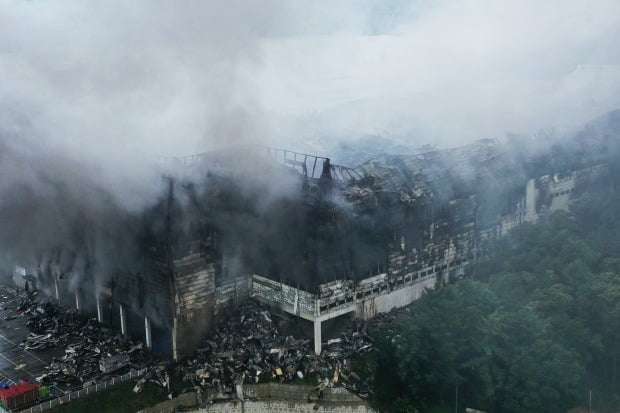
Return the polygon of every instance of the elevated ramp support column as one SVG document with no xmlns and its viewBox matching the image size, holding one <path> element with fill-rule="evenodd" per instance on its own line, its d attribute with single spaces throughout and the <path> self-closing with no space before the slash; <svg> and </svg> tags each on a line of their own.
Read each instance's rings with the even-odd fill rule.
<svg viewBox="0 0 620 413">
<path fill-rule="evenodd" d="M 320 354 L 322 349 L 321 342 L 322 338 L 321 337 L 321 321 L 319 320 L 315 320 L 314 323 L 314 348 L 315 354 L 319 355 Z"/>
</svg>

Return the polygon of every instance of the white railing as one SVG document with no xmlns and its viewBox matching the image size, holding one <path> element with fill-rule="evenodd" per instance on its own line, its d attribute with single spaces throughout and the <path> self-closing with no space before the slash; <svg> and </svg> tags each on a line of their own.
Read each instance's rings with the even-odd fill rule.
<svg viewBox="0 0 620 413">
<path fill-rule="evenodd" d="M 23 410 L 14 410 L 23 413 L 30 413 L 41 412 L 78 399 L 82 397 L 102 391 L 117 384 L 142 376 L 147 372 L 147 368 L 145 368 L 140 370 L 134 371 L 133 370 L 119 377 L 114 377 L 109 380 L 95 384 L 91 386 L 66 393 L 59 397 L 45 401 L 39 404 Z"/>
</svg>

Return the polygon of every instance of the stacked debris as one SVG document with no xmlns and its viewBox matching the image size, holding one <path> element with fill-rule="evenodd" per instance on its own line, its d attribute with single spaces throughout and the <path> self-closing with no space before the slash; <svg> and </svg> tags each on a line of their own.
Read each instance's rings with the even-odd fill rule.
<svg viewBox="0 0 620 413">
<path fill-rule="evenodd" d="M 281 335 L 278 330 L 267 307 L 251 300 L 241 306 L 229 317 L 221 321 L 213 334 L 196 353 L 196 357 L 177 367 L 185 382 L 200 391 L 202 399 L 209 401 L 221 399 L 243 398 L 243 384 L 271 380 L 286 383 L 308 379 L 318 383 L 317 392 L 319 396 L 326 387 L 342 386 L 363 397 L 368 395 L 372 387 L 371 378 L 363 379 L 351 369 L 351 358 L 372 350 L 372 344 L 367 332 L 368 324 L 358 321 L 342 332 L 340 337 L 323 343 L 323 354 L 316 355 L 310 340 Z M 28 317 L 27 325 L 31 333 L 20 344 L 27 349 L 64 348 L 64 355 L 55 359 L 36 380 L 42 384 L 74 388 L 78 386 L 86 387 L 131 368 L 142 368 L 148 361 L 141 342 L 135 344 L 127 337 L 100 326 L 96 319 L 85 318 L 72 309 L 62 309 L 50 301 L 36 300 L 36 294 L 30 293 L 23 296 L 16 311 Z M 136 384 L 133 392 L 140 392 L 148 381 L 155 383 L 171 396 L 169 370 L 166 365 L 159 364 L 154 366 Z"/>
<path fill-rule="evenodd" d="M 371 351 L 372 346 L 363 326 L 359 324 L 342 333 L 341 338 L 327 341 L 324 353 L 319 356 L 313 353 L 309 340 L 280 335 L 267 308 L 253 301 L 248 301 L 238 309 L 231 317 L 220 322 L 213 336 L 205 342 L 205 346 L 198 350 L 196 359 L 188 360 L 182 367 L 185 381 L 204 392 L 206 400 L 228 399 L 242 396 L 241 387 L 243 383 L 257 383 L 261 381 L 274 380 L 284 383 L 303 379 L 312 376 L 327 386 L 342 385 L 363 396 L 368 394 L 371 384 L 350 371 L 350 360 L 353 355 Z"/>
<path fill-rule="evenodd" d="M 65 355 L 54 359 L 37 381 L 43 384 L 63 385 L 67 388 L 73 388 L 77 386 L 89 386 L 108 377 L 116 372 L 132 367 L 140 368 L 144 365 L 146 356 L 141 342 L 135 343 L 127 337 L 100 326 L 96 319 L 82 317 L 73 309 L 62 309 L 49 301 L 38 301 L 35 294 L 25 294 L 17 308 L 17 312 L 29 317 L 26 324 L 31 333 L 19 344 L 28 350 L 39 350 L 55 347 L 63 347 Z"/>
<path fill-rule="evenodd" d="M 144 389 L 144 385 L 148 382 L 152 382 L 161 388 L 167 391 L 169 399 L 172 399 L 172 393 L 170 387 L 170 378 L 166 368 L 166 364 L 161 364 L 150 368 L 146 374 L 140 379 L 136 383 L 133 389 L 133 393 L 139 393 Z"/>
</svg>

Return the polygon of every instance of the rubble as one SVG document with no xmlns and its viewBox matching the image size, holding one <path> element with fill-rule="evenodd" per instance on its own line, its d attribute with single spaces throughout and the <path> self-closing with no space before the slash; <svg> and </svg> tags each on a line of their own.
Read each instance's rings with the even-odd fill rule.
<svg viewBox="0 0 620 413">
<path fill-rule="evenodd" d="M 365 322 L 356 321 L 338 337 L 323 343 L 324 351 L 320 356 L 314 353 L 311 340 L 281 335 L 277 328 L 267 307 L 250 299 L 236 309 L 232 315 L 221 321 L 210 338 L 204 341 L 203 346 L 195 353 L 195 357 L 177 365 L 155 364 L 136 384 L 133 391 L 138 394 L 148 382 L 154 383 L 171 397 L 170 376 L 173 367 L 188 386 L 198 390 L 205 402 L 243 398 L 243 384 L 270 381 L 286 383 L 310 380 L 316 382 L 319 396 L 326 387 L 342 386 L 362 397 L 367 397 L 372 386 L 371 378 L 362 377 L 351 370 L 351 358 L 373 350 L 372 343 L 366 332 L 368 327 Z M 141 342 L 133 342 L 130 338 L 100 325 L 96 319 L 82 317 L 76 310 L 60 308 L 52 302 L 37 299 L 36 291 L 22 295 L 16 312 L 28 318 L 26 325 L 31 333 L 19 344 L 27 350 L 41 350 L 51 348 L 64 348 L 64 355 L 53 359 L 44 374 L 35 379 L 41 384 L 71 389 L 90 386 L 117 374 L 121 374 L 132 368 L 142 368 L 154 362 L 144 350 Z"/>
<path fill-rule="evenodd" d="M 120 373 L 130 368 L 139 368 L 144 366 L 147 361 L 147 357 L 142 348 L 142 343 L 135 343 L 128 337 L 101 326 L 96 319 L 82 317 L 75 309 L 62 309 L 51 301 L 38 300 L 36 292 L 23 295 L 16 312 L 29 318 L 26 325 L 31 333 L 19 344 L 27 350 L 40 350 L 57 347 L 64 348 L 64 355 L 53 359 L 44 374 L 35 379 L 41 384 L 61 386 L 68 388 L 91 385 L 95 382 L 106 379 L 111 373 Z"/>
<path fill-rule="evenodd" d="M 161 388 L 167 390 L 168 398 L 171 399 L 172 397 L 172 393 L 170 387 L 170 378 L 165 364 L 161 364 L 151 368 L 141 379 L 139 379 L 133 389 L 133 393 L 138 393 L 143 390 L 144 386 L 147 382 L 151 382 L 155 384 Z"/>
<path fill-rule="evenodd" d="M 99 359 L 99 370 L 103 373 L 110 373 L 118 370 L 126 366 L 130 363 L 130 357 L 127 353 L 123 353 Z"/>
<path fill-rule="evenodd" d="M 313 352 L 310 340 L 280 335 L 267 308 L 253 301 L 248 301 L 237 309 L 232 316 L 220 322 L 212 337 L 204 342 L 204 346 L 197 351 L 197 355 L 180 366 L 184 380 L 193 387 L 200 389 L 207 400 L 239 398 L 242 393 L 240 388 L 243 383 L 258 383 L 262 381 L 273 380 L 283 383 L 288 383 L 314 376 L 324 386 L 336 386 L 341 385 L 363 397 L 368 395 L 371 386 L 370 379 L 362 379 L 350 370 L 352 356 L 372 350 L 372 344 L 366 332 L 365 326 L 360 322 L 341 334 L 340 338 L 329 340 L 326 344 L 326 350 L 319 356 Z"/>
</svg>

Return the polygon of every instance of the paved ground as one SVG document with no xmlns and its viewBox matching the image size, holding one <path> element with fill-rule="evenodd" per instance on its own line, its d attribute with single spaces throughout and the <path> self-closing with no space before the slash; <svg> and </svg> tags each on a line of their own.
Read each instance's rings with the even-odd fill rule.
<svg viewBox="0 0 620 413">
<path fill-rule="evenodd" d="M 37 384 L 36 377 L 41 376 L 46 366 L 51 362 L 53 358 L 64 354 L 63 349 L 30 350 L 26 350 L 18 344 L 30 333 L 26 327 L 27 317 L 16 313 L 16 309 L 19 304 L 22 292 L 5 283 L 0 283 L 0 381 L 8 381 L 14 383 L 25 381 Z M 59 393 L 60 389 L 55 388 L 53 393 Z"/>
</svg>

